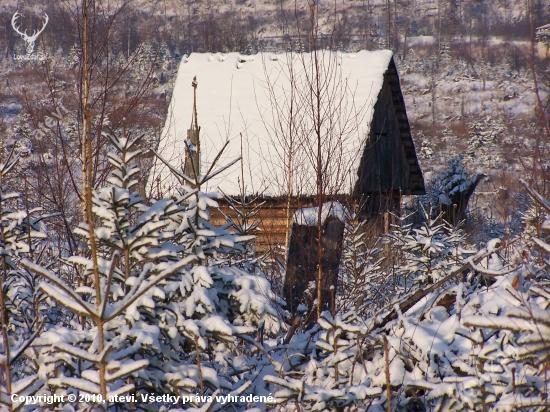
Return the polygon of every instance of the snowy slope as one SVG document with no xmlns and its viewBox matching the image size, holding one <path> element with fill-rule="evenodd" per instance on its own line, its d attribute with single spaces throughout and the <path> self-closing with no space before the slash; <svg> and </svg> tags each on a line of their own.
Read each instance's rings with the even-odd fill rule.
<svg viewBox="0 0 550 412">
<path fill-rule="evenodd" d="M 198 80 L 197 101 L 201 141 L 202 173 L 206 173 L 208 167 L 228 139 L 229 144 L 222 157 L 220 165 L 241 155 L 241 132 L 244 178 L 248 191 L 276 196 L 286 192 L 285 177 L 286 152 L 284 148 L 285 127 L 279 125 L 290 100 L 290 67 L 295 77 L 296 94 L 301 96 L 302 107 L 311 90 L 304 68 L 310 68 L 311 54 L 263 54 L 244 56 L 237 53 L 223 54 L 205 54 L 193 53 L 181 62 L 171 102 L 171 113 L 167 118 L 159 147 L 160 154 L 174 166 L 181 168 L 185 155 L 184 140 L 191 121 L 193 98 L 192 79 L 196 75 Z M 383 82 L 383 77 L 392 55 L 390 51 L 362 51 L 354 54 L 324 53 L 325 75 L 329 82 L 322 99 L 321 112 L 326 111 L 338 101 L 339 118 L 348 118 L 348 125 L 329 125 L 325 131 L 326 136 L 338 129 L 339 145 L 332 145 L 328 162 L 345 164 L 345 172 L 338 176 L 340 183 L 335 191 L 348 193 L 354 182 L 360 153 L 372 119 L 373 107 Z M 295 152 L 296 165 L 293 193 L 315 194 L 315 176 L 313 172 L 311 129 L 311 112 L 303 107 L 297 133 L 302 136 L 302 144 Z M 235 165 L 227 172 L 210 182 L 210 187 L 219 187 L 227 194 L 238 193 L 241 168 Z M 158 159 L 147 186 L 157 195 L 157 178 L 160 178 L 161 190 L 165 193 L 172 191 L 176 181 Z M 280 113 L 273 110 L 276 101 Z M 273 93 L 268 92 L 271 84 Z"/>
</svg>

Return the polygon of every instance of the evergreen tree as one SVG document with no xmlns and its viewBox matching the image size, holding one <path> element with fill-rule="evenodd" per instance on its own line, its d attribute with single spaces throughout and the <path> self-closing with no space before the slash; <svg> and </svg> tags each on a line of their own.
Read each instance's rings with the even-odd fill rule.
<svg viewBox="0 0 550 412">
<path fill-rule="evenodd" d="M 35 350 L 29 347 L 47 324 L 54 321 L 52 312 L 45 303 L 37 285 L 37 276 L 21 268 L 19 262 L 24 258 L 36 261 L 47 258 L 48 250 L 45 240 L 46 236 L 40 229 L 41 216 L 36 216 L 40 209 L 31 209 L 18 193 L 9 192 L 5 176 L 15 168 L 19 157 L 0 164 L 0 321 L 0 407 L 5 406 L 10 410 L 19 405 L 11 400 L 10 394 L 32 395 L 43 388 L 46 383 L 45 378 L 38 373 L 39 366 Z"/>
<path fill-rule="evenodd" d="M 337 410 L 362 411 L 382 394 L 382 387 L 373 387 L 366 375 L 367 370 L 361 364 L 365 347 L 359 344 L 364 337 L 365 328 L 360 326 L 360 320 L 354 312 L 334 316 L 325 311 L 318 320 L 318 324 L 311 331 L 296 336 L 287 351 L 289 356 L 287 362 L 283 363 L 285 370 L 279 372 L 279 376 L 268 375 L 263 380 L 280 388 L 274 395 L 276 403 L 283 404 L 282 410 L 291 411 L 297 403 L 305 410 L 317 411 L 326 410 Z M 309 344 L 312 339 L 315 344 Z"/>
<path fill-rule="evenodd" d="M 136 147 L 139 139 L 125 135 L 121 138 L 108 134 L 107 138 L 113 148 L 107 155 L 113 169 L 106 186 L 94 192 L 92 210 L 95 228 L 91 231 L 88 222 L 75 231 L 88 245 L 89 255 L 70 256 L 65 264 L 77 267 L 81 285 L 76 290 L 57 273 L 27 260 L 21 262 L 25 267 L 43 277 L 47 281 L 40 284 L 40 289 L 60 305 L 65 307 L 73 317 L 71 321 L 53 326 L 32 344 L 41 349 L 41 374 L 48 377 L 49 388 L 67 393 L 87 393 L 95 396 L 78 405 L 83 408 L 93 403 L 103 408 L 109 408 L 111 396 L 124 394 L 137 388 L 150 387 L 157 390 L 162 384 L 153 371 L 156 359 L 163 356 L 162 335 L 158 325 L 146 322 L 156 306 L 156 300 L 165 298 L 159 283 L 185 269 L 196 257 L 192 256 L 179 260 L 161 236 L 161 230 L 167 224 L 158 217 L 176 209 L 172 202 L 161 203 L 150 209 L 146 207 L 133 189 L 137 183 L 135 177 L 139 171 L 134 162 L 140 152 Z"/>
<path fill-rule="evenodd" d="M 266 337 L 277 335 L 281 328 L 276 307 L 282 301 L 271 290 L 271 285 L 261 273 L 250 273 L 248 265 L 229 265 L 231 259 L 242 244 L 250 240 L 250 235 L 240 235 L 230 230 L 231 223 L 219 228 L 210 223 L 209 207 L 218 207 L 217 199 L 221 198 L 221 193 L 206 193 L 201 190 L 205 183 L 235 163 L 239 158 L 215 170 L 216 164 L 223 152 L 219 152 L 206 174 L 200 173 L 200 165 L 193 165 L 193 177 L 189 176 L 173 167 L 161 158 L 180 182 L 175 199 L 176 204 L 183 206 L 182 210 L 168 217 L 170 223 L 167 228 L 173 235 L 173 242 L 180 247 L 182 256 L 198 256 L 198 262 L 181 281 L 167 288 L 179 291 L 179 304 L 182 319 L 175 324 L 185 342 L 185 347 L 194 349 L 186 351 L 183 360 L 189 364 L 194 363 L 199 371 L 195 376 L 202 395 L 211 395 L 225 388 L 232 393 L 240 393 L 248 389 L 255 379 L 238 379 L 238 371 L 250 369 L 247 351 L 239 348 L 239 341 L 251 342 L 249 335 L 261 329 Z M 235 225 L 246 232 L 250 227 Z"/>
<path fill-rule="evenodd" d="M 367 317 L 375 312 L 382 305 L 387 303 L 385 298 L 389 297 L 385 289 L 385 274 L 381 267 L 384 259 L 381 255 L 382 250 L 377 239 L 371 247 L 367 242 L 367 231 L 368 221 L 359 221 L 358 208 L 353 211 L 347 211 L 346 222 L 344 231 L 343 250 L 338 278 L 339 284 L 336 292 L 337 300 L 337 308 L 339 313 L 344 313 L 352 310 L 361 316 Z"/>
<path fill-rule="evenodd" d="M 478 173 L 470 176 L 464 165 L 462 156 L 456 156 L 448 160 L 447 168 L 441 171 L 437 177 L 429 182 L 429 187 L 427 196 L 421 198 L 421 202 L 425 210 L 430 210 L 430 219 L 435 220 L 438 214 L 443 213 L 443 219 L 455 225 L 465 218 L 465 214 L 469 200 L 478 184 L 485 175 Z"/>
<path fill-rule="evenodd" d="M 411 229 L 410 225 L 401 226 L 388 235 L 392 247 L 406 252 L 403 260 L 407 263 L 398 269 L 404 293 L 408 293 L 413 285 L 436 282 L 443 277 L 453 265 L 459 265 L 463 263 L 468 253 L 462 246 L 465 238 L 464 234 L 460 228 L 451 226 L 446 222 L 441 220 L 441 214 L 435 219 L 431 219 L 428 212 L 423 210 L 425 221 L 419 229 Z"/>
</svg>

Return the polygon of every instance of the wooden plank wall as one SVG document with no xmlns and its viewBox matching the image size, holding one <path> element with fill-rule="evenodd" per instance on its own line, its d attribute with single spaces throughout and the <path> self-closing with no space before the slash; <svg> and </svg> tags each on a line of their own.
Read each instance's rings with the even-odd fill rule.
<svg viewBox="0 0 550 412">
<path fill-rule="evenodd" d="M 284 247 L 286 242 L 287 228 L 287 198 L 270 198 L 257 201 L 257 204 L 264 202 L 264 203 L 254 220 L 258 222 L 261 230 L 257 235 L 256 246 L 255 244 L 257 254 L 263 254 L 278 245 Z M 296 211 L 301 208 L 316 206 L 317 202 L 313 197 L 304 197 L 300 198 L 293 198 L 291 202 L 290 213 L 291 219 Z M 212 208 L 210 211 L 212 216 L 211 221 L 214 224 L 219 226 L 225 224 L 225 219 L 219 210 Z M 226 201 L 219 200 L 218 202 L 222 211 L 233 218 L 236 218 L 236 213 L 230 209 Z M 339 199 L 343 205 L 344 199 Z"/>
<path fill-rule="evenodd" d="M 317 286 L 318 248 L 318 226 L 307 226 L 294 223 L 292 229 L 292 234 L 289 247 L 287 267 L 283 292 L 283 296 L 287 304 L 287 309 L 292 313 L 296 313 L 298 307 L 301 303 L 306 306 L 310 314 L 309 321 L 314 322 L 317 316 L 312 316 L 313 302 L 317 299 L 316 288 L 308 291 L 310 282 Z M 345 223 L 334 217 L 328 217 L 324 223 L 321 243 L 323 254 L 321 261 L 322 269 L 322 310 L 330 310 L 332 301 L 331 286 L 336 290 L 338 277 L 338 270 L 343 248 L 343 239 Z"/>
</svg>

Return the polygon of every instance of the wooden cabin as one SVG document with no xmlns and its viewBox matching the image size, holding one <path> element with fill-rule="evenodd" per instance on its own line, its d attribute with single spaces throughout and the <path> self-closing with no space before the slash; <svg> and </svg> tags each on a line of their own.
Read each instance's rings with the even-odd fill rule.
<svg viewBox="0 0 550 412">
<path fill-rule="evenodd" d="M 197 75 L 198 87 L 196 97 L 200 129 L 201 171 L 205 171 L 228 139 L 230 144 L 218 159 L 220 165 L 240 156 L 243 162 L 211 180 L 207 189 L 220 190 L 231 196 L 239 195 L 244 181 L 247 193 L 256 194 L 258 202 L 265 202 L 256 217 L 260 228 L 256 245 L 258 254 L 288 242 L 287 238 L 294 214 L 300 209 L 317 206 L 315 177 L 305 143 L 293 153 L 295 170 L 289 186 L 285 150 L 287 131 L 282 124 L 290 105 L 288 101 L 292 91 L 304 95 L 309 86 L 304 79 L 311 61 L 310 54 L 262 54 L 247 56 L 236 53 L 224 54 L 194 53 L 181 61 L 171 103 L 172 110 L 167 119 L 159 147 L 159 153 L 176 167 L 184 167 L 186 152 L 184 141 L 193 122 L 193 95 L 190 87 L 193 77 Z M 363 204 L 362 218 L 379 222 L 379 231 L 387 229 L 389 212 L 398 212 L 402 195 L 424 194 L 424 181 L 415 151 L 395 63 L 390 50 L 351 53 L 323 52 L 322 57 L 331 86 L 340 90 L 339 105 L 357 113 L 356 127 L 340 136 L 342 143 L 335 152 L 340 153 L 334 168 L 339 174 L 335 180 L 342 182 L 328 187 L 324 201 L 338 200 L 344 205 L 354 201 Z M 150 173 L 147 193 L 154 197 L 168 195 L 177 183 L 161 162 L 157 162 Z M 306 113 L 295 122 L 304 134 L 310 125 Z M 223 214 L 213 212 L 214 223 L 223 223 Z M 222 201 L 219 206 L 226 215 L 233 212 Z M 292 195 L 287 197 L 289 187 Z"/>
<path fill-rule="evenodd" d="M 361 204 L 360 217 L 374 222 L 371 226 L 381 232 L 388 230 L 392 214 L 399 212 L 402 195 L 424 195 L 424 180 L 415 151 L 395 63 L 391 51 L 383 50 L 350 54 L 319 51 L 315 63 L 311 53 L 245 56 L 238 54 L 193 54 L 181 62 L 171 104 L 173 110 L 166 123 L 159 148 L 162 157 L 188 173 L 198 164 L 201 173 L 219 169 L 225 163 L 240 157 L 241 163 L 225 170 L 209 181 L 207 190 L 218 190 L 232 197 L 253 195 L 254 201 L 246 203 L 251 210 L 262 204 L 254 218 L 260 230 L 255 245 L 257 254 L 285 245 L 287 262 L 283 291 L 288 310 L 294 314 L 302 303 L 309 311 L 308 322 L 315 321 L 314 301 L 320 297 L 319 307 L 323 310 L 329 309 L 337 283 L 345 221 L 344 205 Z M 149 192 L 155 197 L 170 194 L 178 183 L 161 161 L 156 163 L 149 176 Z M 224 201 L 212 215 L 213 224 L 224 224 L 226 215 L 238 221 L 238 214 Z M 321 210 L 317 190 L 317 145 L 321 147 L 324 191 Z M 318 74 L 323 87 L 318 89 L 312 80 Z M 311 102 L 317 92 L 321 99 Z M 322 219 L 315 218 L 320 209 Z M 195 90 L 190 94 L 190 83 Z M 320 296 L 316 289 L 321 284 Z"/>
</svg>

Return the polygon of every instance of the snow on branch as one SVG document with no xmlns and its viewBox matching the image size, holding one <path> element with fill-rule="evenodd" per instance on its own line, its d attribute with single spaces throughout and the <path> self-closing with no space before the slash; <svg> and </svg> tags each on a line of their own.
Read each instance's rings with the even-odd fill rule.
<svg viewBox="0 0 550 412">
<path fill-rule="evenodd" d="M 138 299 L 160 282 L 177 272 L 196 260 L 197 260 L 197 256 L 189 256 L 185 258 L 167 268 L 158 274 L 145 281 L 145 276 L 148 271 L 144 270 L 140 276 L 135 282 L 130 291 L 124 299 L 111 305 L 104 313 L 104 320 L 107 321 L 111 320 L 123 312 Z"/>
<path fill-rule="evenodd" d="M 52 282 L 53 284 L 42 282 L 39 287 L 47 294 L 61 304 L 67 307 L 76 313 L 86 316 L 95 317 L 95 313 L 92 307 L 86 302 L 81 299 L 79 295 L 75 293 L 69 285 L 68 285 L 54 273 L 43 267 L 34 263 L 27 259 L 22 259 L 21 265 L 33 272 Z"/>
</svg>

